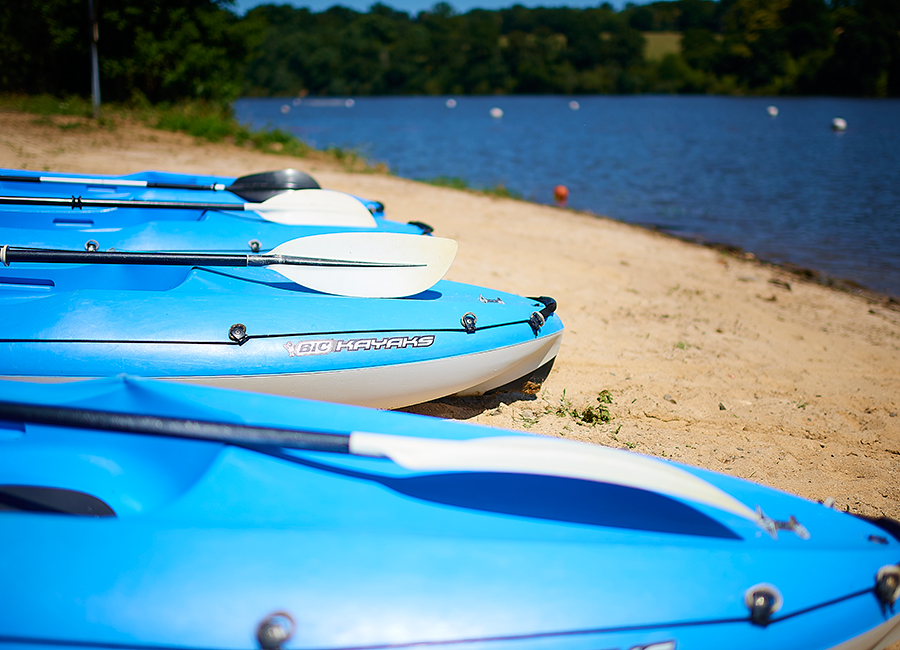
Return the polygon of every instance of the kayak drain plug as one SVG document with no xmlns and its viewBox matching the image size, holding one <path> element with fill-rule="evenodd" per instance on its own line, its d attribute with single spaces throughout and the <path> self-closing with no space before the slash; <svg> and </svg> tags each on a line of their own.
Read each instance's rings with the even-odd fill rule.
<svg viewBox="0 0 900 650">
<path fill-rule="evenodd" d="M 778 589 L 774 586 L 770 584 L 762 583 L 749 588 L 745 593 L 745 603 L 750 611 L 750 617 L 751 623 L 765 628 L 771 621 L 771 616 L 780 610 L 783 603 L 783 599 Z"/>
<path fill-rule="evenodd" d="M 246 327 L 242 323 L 238 323 L 231 326 L 228 336 L 233 341 L 241 345 L 249 339 L 249 337 L 246 332 Z"/>
<path fill-rule="evenodd" d="M 266 617 L 259 625 L 257 631 L 257 639 L 262 650 L 278 650 L 293 636 L 295 625 L 293 618 L 287 612 L 275 612 Z"/>
</svg>

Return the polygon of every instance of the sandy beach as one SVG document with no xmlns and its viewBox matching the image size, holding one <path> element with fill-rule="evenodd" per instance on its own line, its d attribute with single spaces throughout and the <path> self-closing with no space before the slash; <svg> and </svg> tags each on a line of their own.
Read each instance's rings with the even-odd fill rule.
<svg viewBox="0 0 900 650">
<path fill-rule="evenodd" d="M 835 507 L 856 513 L 900 519 L 900 305 L 875 294 L 841 292 L 809 282 L 741 254 L 728 254 L 600 217 L 546 206 L 427 185 L 383 174 L 349 172 L 323 158 L 300 159 L 252 151 L 227 144 L 199 143 L 188 137 L 121 122 L 111 131 L 73 118 L 45 118 L 0 111 L 0 166 L 77 173 L 122 174 L 151 169 L 236 176 L 294 166 L 310 173 L 324 186 L 383 201 L 390 219 L 431 223 L 437 234 L 457 240 L 461 248 L 447 278 L 519 294 L 554 296 L 566 330 L 555 367 L 538 395 L 504 394 L 473 398 L 447 398 L 404 410 L 623 448 L 743 477 L 815 500 L 835 499 Z M 612 395 L 609 423 L 586 423 L 581 415 L 605 389 Z"/>
</svg>

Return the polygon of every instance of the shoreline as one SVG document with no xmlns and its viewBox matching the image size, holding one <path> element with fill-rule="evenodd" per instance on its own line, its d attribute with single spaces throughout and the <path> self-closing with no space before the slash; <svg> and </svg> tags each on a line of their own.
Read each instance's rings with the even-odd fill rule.
<svg viewBox="0 0 900 650">
<path fill-rule="evenodd" d="M 647 228 L 682 241 L 713 249 L 719 252 L 759 263 L 760 265 L 779 270 L 792 276 L 798 281 L 807 282 L 838 291 L 865 298 L 874 304 L 882 304 L 888 308 L 900 310 L 900 293 L 881 292 L 850 279 L 830 275 L 820 270 L 806 267 L 787 262 L 779 263 L 758 256 L 754 253 L 736 245 L 725 243 L 702 240 L 695 237 L 683 237 L 655 228 Z"/>
<path fill-rule="evenodd" d="M 267 154 L 227 144 L 199 142 L 189 136 L 122 121 L 112 132 L 101 128 L 65 128 L 16 112 L 0 112 L 0 166 L 77 173 L 122 174 L 148 169 L 235 176 L 294 166 L 312 174 L 324 186 L 385 202 L 389 219 L 430 223 L 437 234 L 458 240 L 461 248 L 447 279 L 520 294 L 554 296 L 567 331 L 554 368 L 538 395 L 507 394 L 437 400 L 403 410 L 624 448 L 745 478 L 819 501 L 834 496 L 838 508 L 865 515 L 900 517 L 900 310 L 894 297 L 864 290 L 822 286 L 798 274 L 720 245 L 693 242 L 635 224 L 546 205 L 435 186 L 381 173 L 348 172 L 332 161 Z M 590 422 L 584 415 L 604 389 L 612 393 L 611 422 Z"/>
<path fill-rule="evenodd" d="M 797 282 L 806 282 L 837 291 L 864 298 L 873 304 L 880 304 L 889 309 L 900 311 L 900 293 L 878 291 L 851 279 L 831 275 L 823 271 L 787 262 L 775 262 L 755 254 L 736 244 L 707 240 L 699 236 L 682 236 L 651 224 L 632 222 L 588 211 L 565 208 L 567 211 L 630 226 L 686 243 L 713 250 L 723 254 L 791 275 Z M 514 200 L 519 200 L 535 205 L 553 206 L 522 198 L 510 197 Z"/>
</svg>

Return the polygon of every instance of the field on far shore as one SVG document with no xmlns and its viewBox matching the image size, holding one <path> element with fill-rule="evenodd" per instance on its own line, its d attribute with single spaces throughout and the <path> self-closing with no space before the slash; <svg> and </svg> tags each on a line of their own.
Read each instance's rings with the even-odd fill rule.
<svg viewBox="0 0 900 650">
<path fill-rule="evenodd" d="M 660 60 L 667 54 L 679 54 L 681 51 L 681 41 L 683 34 L 680 32 L 643 32 L 642 35 L 646 40 L 644 54 L 647 60 Z"/>
</svg>

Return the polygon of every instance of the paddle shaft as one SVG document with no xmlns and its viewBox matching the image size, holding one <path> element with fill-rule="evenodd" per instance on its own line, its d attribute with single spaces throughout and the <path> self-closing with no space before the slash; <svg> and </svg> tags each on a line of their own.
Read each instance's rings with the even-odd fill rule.
<svg viewBox="0 0 900 650">
<path fill-rule="evenodd" d="M 107 431 L 164 437 L 196 439 L 242 445 L 255 445 L 266 444 L 295 449 L 349 454 L 350 434 L 345 434 L 244 425 L 178 418 L 113 412 L 88 409 L 39 405 L 0 401 L 0 419 L 71 428 Z"/>
<path fill-rule="evenodd" d="M 19 248 L 4 246 L 0 248 L 0 262 L 7 267 L 14 262 L 43 263 L 155 265 L 182 266 L 251 267 L 272 265 L 276 264 L 298 266 L 373 268 L 418 267 L 425 265 L 400 263 L 326 259 L 285 255 L 246 255 L 179 253 L 101 251 L 77 251 Z"/>
<path fill-rule="evenodd" d="M 45 197 L 0 196 L 0 205 L 24 205 L 69 207 L 73 209 L 81 209 L 86 207 L 111 208 L 181 209 L 246 211 L 254 209 L 245 204 L 233 203 L 202 203 L 142 200 L 119 200 L 85 199 L 78 197 L 65 198 Z"/>
<path fill-rule="evenodd" d="M 211 184 L 186 184 L 155 182 L 137 180 L 117 179 L 105 179 L 66 177 L 22 176 L 0 174 L 0 181 L 42 183 L 53 183 L 133 187 L 169 189 L 217 191 L 226 190 L 227 186 L 221 183 Z"/>
</svg>

